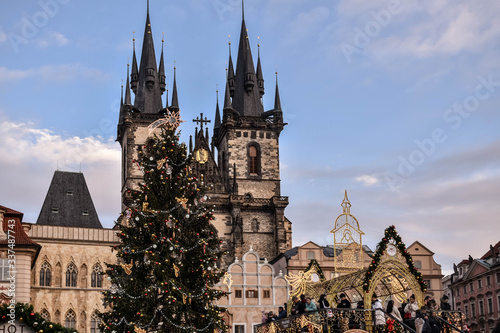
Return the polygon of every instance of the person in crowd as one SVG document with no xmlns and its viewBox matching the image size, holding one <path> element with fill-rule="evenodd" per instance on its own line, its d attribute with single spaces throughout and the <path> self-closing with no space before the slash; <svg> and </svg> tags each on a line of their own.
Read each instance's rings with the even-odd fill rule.
<svg viewBox="0 0 500 333">
<path fill-rule="evenodd" d="M 326 294 L 322 294 L 319 299 L 318 302 L 320 310 L 321 309 L 330 308 L 330 305 L 326 298 Z"/>
<path fill-rule="evenodd" d="M 428 307 L 426 308 L 429 308 L 429 303 L 432 299 L 432 297 L 428 295 L 428 297 L 427 295 L 424 299 L 424 305 Z"/>
<path fill-rule="evenodd" d="M 305 303 L 301 302 L 296 296 L 293 296 L 292 301 L 293 301 L 293 305 L 291 311 L 291 315 L 299 315 L 305 313 Z"/>
<path fill-rule="evenodd" d="M 337 308 L 351 308 L 351 304 L 344 293 L 341 293 L 340 296 L 340 301 L 337 306 Z"/>
<path fill-rule="evenodd" d="M 268 314 L 267 318 L 266 323 L 269 323 L 275 320 L 276 320 L 276 316 L 274 315 L 273 311 L 269 311 Z"/>
<path fill-rule="evenodd" d="M 436 312 L 433 310 L 431 310 L 428 317 L 429 323 L 431 329 L 431 333 L 439 333 L 441 330 L 442 326 L 440 321 L 436 316 Z"/>
<path fill-rule="evenodd" d="M 317 307 L 314 301 L 314 300 L 309 297 L 307 297 L 306 300 L 305 311 L 308 312 L 317 311 Z"/>
<path fill-rule="evenodd" d="M 355 308 L 360 309 L 364 309 L 364 301 L 358 301 L 357 303 L 357 307 Z"/>
<path fill-rule="evenodd" d="M 381 333 L 384 332 L 384 326 L 386 322 L 385 315 L 383 311 L 382 312 L 383 308 L 382 303 L 380 299 L 379 300 L 375 292 L 372 296 L 372 309 L 376 311 L 374 311 L 375 321 L 375 329 L 377 333 Z"/>
<path fill-rule="evenodd" d="M 403 320 L 401 317 L 400 313 L 393 300 L 389 300 L 388 304 L 387 305 L 386 312 L 391 315 L 395 320 L 396 318 L 399 322 L 403 322 Z"/>
<path fill-rule="evenodd" d="M 435 311 L 439 311 L 439 307 L 434 299 L 430 299 L 432 300 L 429 300 L 427 304 L 428 304 L 427 306 L 429 310 Z"/>
<path fill-rule="evenodd" d="M 426 306 L 422 306 L 420 309 L 416 311 L 415 327 L 416 327 L 417 332 L 426 333 L 431 333 L 432 331 L 430 326 L 429 319 L 427 312 L 428 308 Z"/>
<path fill-rule="evenodd" d="M 415 329 L 415 323 L 416 313 L 418 309 L 418 305 L 415 298 L 415 295 L 412 294 L 409 299 L 409 303 L 405 306 L 404 313 L 404 323 L 411 327 L 413 329 Z"/>
<path fill-rule="evenodd" d="M 261 323 L 263 324 L 267 322 L 268 314 L 268 312 L 264 310 L 262 310 Z"/>
<path fill-rule="evenodd" d="M 441 301 L 440 306 L 441 310 L 451 310 L 451 306 L 448 301 L 450 301 L 449 300 L 448 296 L 444 295 L 441 299 Z"/>
<path fill-rule="evenodd" d="M 278 314 L 277 319 L 287 318 L 287 314 L 283 306 L 280 306 L 278 309 Z"/>
</svg>

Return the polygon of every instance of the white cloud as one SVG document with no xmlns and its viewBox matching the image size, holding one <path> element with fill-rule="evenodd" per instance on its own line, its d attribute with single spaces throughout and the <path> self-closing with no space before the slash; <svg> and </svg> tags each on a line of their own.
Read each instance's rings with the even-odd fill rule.
<svg viewBox="0 0 500 333">
<path fill-rule="evenodd" d="M 0 67 L 0 83 L 4 83 L 29 78 L 38 78 L 46 81 L 64 82 L 83 79 L 87 79 L 99 82 L 105 82 L 109 80 L 111 75 L 98 69 L 90 68 L 80 63 L 70 63 L 72 64 L 52 65 L 47 65 L 37 68 L 25 69 L 21 70 L 17 69 L 9 69 L 5 67 Z"/>
<path fill-rule="evenodd" d="M 366 186 L 371 186 L 376 184 L 379 183 L 379 179 L 377 177 L 370 175 L 363 175 L 355 178 L 356 181 L 361 182 Z"/>
<path fill-rule="evenodd" d="M 26 222 L 35 222 L 42 204 L 54 171 L 57 169 L 65 171 L 83 171 L 95 205 L 103 225 L 111 228 L 113 220 L 118 216 L 120 206 L 119 190 L 112 196 L 110 189 L 120 189 L 120 167 L 121 151 L 118 144 L 111 139 L 107 141 L 93 137 L 71 137 L 65 138 L 47 129 L 36 128 L 33 123 L 16 123 L 0 119 L 0 135 L 3 139 L 0 143 L 0 153 L 2 160 L 0 171 L 3 195 L 9 194 L 2 199 L 2 204 L 24 212 Z"/>
</svg>

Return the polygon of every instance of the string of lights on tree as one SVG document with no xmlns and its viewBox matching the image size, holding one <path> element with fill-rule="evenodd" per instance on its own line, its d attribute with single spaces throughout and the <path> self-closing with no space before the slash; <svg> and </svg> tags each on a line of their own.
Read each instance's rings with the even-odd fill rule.
<svg viewBox="0 0 500 333">
<path fill-rule="evenodd" d="M 393 225 L 385 229 L 385 235 L 383 239 L 378 243 L 375 254 L 373 255 L 372 262 L 369 266 L 364 278 L 363 283 L 363 290 L 368 293 L 371 280 L 380 263 L 381 259 L 385 252 L 389 243 L 390 243 L 397 247 L 400 252 L 402 257 L 405 259 L 407 264 L 410 271 L 414 276 L 418 282 L 421 290 L 425 292 L 427 287 L 423 279 L 422 275 L 417 269 L 414 265 L 413 260 L 411 256 L 407 251 L 406 247 L 400 236 L 397 232 L 394 225 Z"/>
<path fill-rule="evenodd" d="M 212 288 L 225 274 L 219 266 L 223 254 L 216 229 L 212 223 L 214 211 L 207 204 L 207 186 L 192 171 L 190 166 L 192 162 L 184 143 L 180 143 L 177 128 L 180 118 L 178 113 L 167 113 L 165 120 L 155 122 L 150 128 L 153 138 L 139 149 L 137 158 L 132 162 L 137 164 L 143 176 L 143 180 L 136 188 L 128 189 L 126 193 L 128 205 L 122 214 L 116 226 L 117 234 L 121 241 L 114 249 L 118 258 L 118 264 L 108 264 L 106 272 L 111 285 L 110 289 L 104 292 L 105 306 L 111 310 L 102 314 L 101 331 L 108 333 L 127 332 L 197 332 L 212 331 L 225 332 L 227 328 L 221 316 L 226 309 L 217 306 L 213 303 L 227 293 Z"/>
</svg>

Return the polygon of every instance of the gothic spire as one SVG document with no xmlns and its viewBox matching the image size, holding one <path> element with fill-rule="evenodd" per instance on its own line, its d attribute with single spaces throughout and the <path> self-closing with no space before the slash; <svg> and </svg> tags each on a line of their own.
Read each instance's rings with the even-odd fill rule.
<svg viewBox="0 0 500 333">
<path fill-rule="evenodd" d="M 264 89 L 264 81 L 262 71 L 260 56 L 260 43 L 258 43 L 258 54 L 257 71 L 256 76 L 257 74 L 258 91 L 259 89 L 260 96 L 263 96 L 265 92 Z"/>
<path fill-rule="evenodd" d="M 230 109 L 232 109 L 232 104 L 230 96 L 229 84 L 227 80 L 226 82 L 225 97 L 224 101 L 224 105 L 223 110 Z"/>
<path fill-rule="evenodd" d="M 260 94 L 257 88 L 258 85 L 250 46 L 244 16 L 244 10 L 242 10 L 242 21 L 236 66 L 235 89 L 233 99 L 233 108 L 244 116 L 260 116 L 263 111 L 263 107 L 260 98 Z"/>
<path fill-rule="evenodd" d="M 214 131 L 220 128 L 221 124 L 221 120 L 219 107 L 218 98 L 218 90 L 216 90 L 216 108 L 214 124 Z"/>
<path fill-rule="evenodd" d="M 144 113 L 158 113 L 162 108 L 162 104 L 161 97 L 162 93 L 160 85 L 160 76 L 157 69 L 154 46 L 149 13 L 149 0 L 148 2 L 147 15 L 143 43 L 139 69 L 137 90 L 134 103 L 134 106 Z"/>
<path fill-rule="evenodd" d="M 170 107 L 168 108 L 172 111 L 177 111 L 179 110 L 178 99 L 177 91 L 176 78 L 176 68 L 174 65 L 174 75 L 172 93 L 172 103 Z"/>
<path fill-rule="evenodd" d="M 125 90 L 125 105 L 132 105 L 131 100 L 130 88 L 129 77 L 129 64 L 127 64 L 127 76 Z"/>
<path fill-rule="evenodd" d="M 234 70 L 232 57 L 231 52 L 231 43 L 229 40 L 229 58 L 228 69 L 227 78 L 229 85 L 229 90 L 231 94 L 231 97 L 234 97 L 235 85 L 235 75 Z"/>
<path fill-rule="evenodd" d="M 159 74 L 160 84 L 160 88 L 162 93 L 165 91 L 166 81 L 165 69 L 164 64 L 164 50 L 163 52 L 164 46 L 164 40 L 162 37 L 162 45 L 160 61 L 158 72 Z"/>
<path fill-rule="evenodd" d="M 276 71 L 276 86 L 275 97 L 274 110 L 277 111 L 281 111 L 281 107 L 279 91 L 278 86 L 278 74 Z"/>
<path fill-rule="evenodd" d="M 136 55 L 135 46 L 135 35 L 133 38 L 133 57 L 132 64 L 131 83 L 131 87 L 135 95 L 136 93 L 137 95 L 138 75 L 138 68 Z"/>
</svg>

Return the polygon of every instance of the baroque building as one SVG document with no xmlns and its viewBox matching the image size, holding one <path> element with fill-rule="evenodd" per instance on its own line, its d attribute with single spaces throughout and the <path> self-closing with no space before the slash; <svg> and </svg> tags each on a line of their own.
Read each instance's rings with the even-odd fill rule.
<svg viewBox="0 0 500 333">
<path fill-rule="evenodd" d="M 230 51 L 222 117 L 217 100 L 212 141 L 210 141 L 206 118 L 201 117 L 194 119 L 199 125 L 194 136 L 194 144 L 190 141 L 189 153 L 194 157 L 191 166 L 199 178 L 212 185 L 207 203 L 214 206 L 215 225 L 227 254 L 224 259 L 226 266 L 245 253 L 253 246 L 253 250 L 262 258 L 271 258 L 291 248 L 291 223 L 285 216 L 285 209 L 288 204 L 288 197 L 281 195 L 279 159 L 279 137 L 284 125 L 277 81 L 273 109 L 265 111 L 261 100 L 265 92 L 260 53 L 255 68 L 245 22 L 243 15 L 235 70 Z M 138 187 L 143 177 L 135 162 L 141 149 L 147 149 L 153 134 L 148 127 L 158 119 L 174 115 L 178 118 L 180 113 L 174 67 L 173 90 L 170 105 L 166 95 L 164 108 L 161 96 L 165 92 L 166 80 L 163 49 L 157 66 L 148 7 L 141 57 L 139 67 L 134 44 L 131 77 L 127 76 L 124 99 L 120 111 L 117 133 L 117 140 L 122 148 L 122 209 L 131 204 L 129 190 Z M 132 103 L 131 90 L 135 97 Z"/>
<path fill-rule="evenodd" d="M 454 273 L 444 278 L 446 282 L 447 288 L 443 292 L 450 296 L 452 307 L 457 310 L 462 311 L 465 315 L 465 324 L 469 327 L 472 332 L 492 332 L 496 322 L 500 319 L 500 241 L 497 244 L 493 245 L 479 258 L 474 258 L 470 256 L 459 263 L 454 265 Z"/>
</svg>

